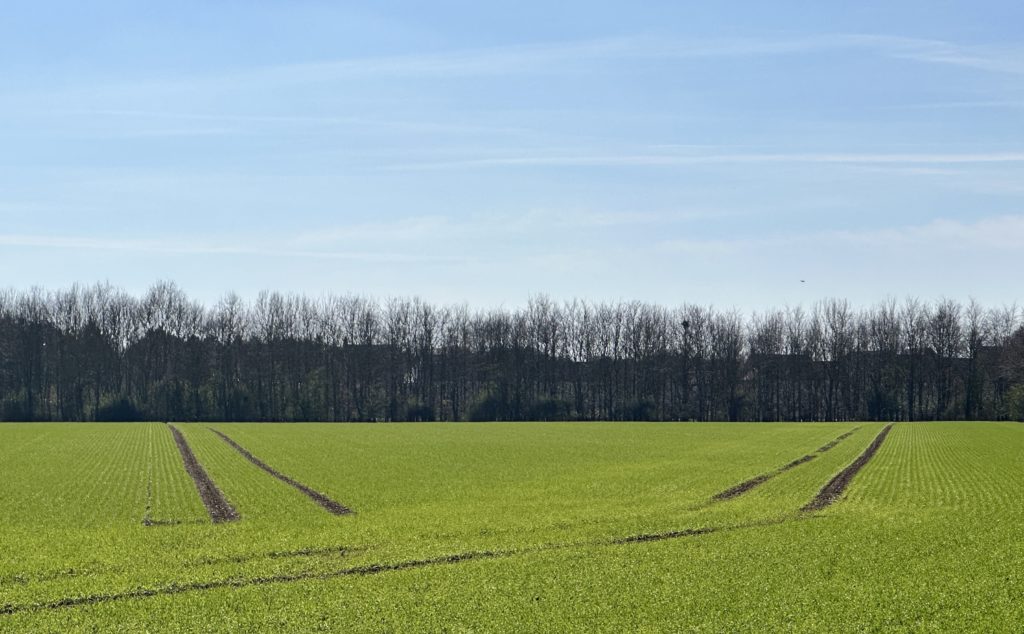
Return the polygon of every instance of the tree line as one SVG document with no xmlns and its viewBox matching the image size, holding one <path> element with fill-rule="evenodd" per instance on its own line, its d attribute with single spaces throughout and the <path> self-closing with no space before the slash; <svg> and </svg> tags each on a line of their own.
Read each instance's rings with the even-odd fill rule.
<svg viewBox="0 0 1024 634">
<path fill-rule="evenodd" d="M 537 295 L 524 308 L 473 310 L 464 305 L 437 306 L 412 297 L 379 301 L 357 296 L 309 297 L 265 291 L 251 302 L 231 293 L 209 308 L 190 298 L 173 283 L 160 282 L 138 297 L 106 284 L 60 290 L 0 291 L 0 421 L 148 420 L 187 421 L 678 420 L 847 420 L 1024 419 L 1024 315 L 1014 307 L 984 307 L 975 302 L 888 300 L 868 308 L 855 308 L 842 299 L 827 299 L 812 305 L 749 314 L 700 306 L 667 307 L 641 302 L 556 301 Z"/>
</svg>

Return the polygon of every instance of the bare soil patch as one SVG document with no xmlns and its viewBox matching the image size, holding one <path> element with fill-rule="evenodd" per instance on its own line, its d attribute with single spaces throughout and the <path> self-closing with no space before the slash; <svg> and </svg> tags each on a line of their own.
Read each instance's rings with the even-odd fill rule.
<svg viewBox="0 0 1024 634">
<path fill-rule="evenodd" d="M 212 428 L 208 428 L 246 458 L 250 462 L 279 480 L 295 488 L 314 501 L 323 508 L 334 515 L 344 515 L 351 514 L 352 510 L 336 501 L 319 492 L 318 492 L 269 466 L 225 434 Z"/>
<path fill-rule="evenodd" d="M 221 523 L 239 520 L 240 516 L 216 485 L 199 462 L 181 432 L 174 425 L 168 425 L 174 437 L 175 442 L 182 457 L 185 469 L 192 478 L 202 501 L 213 523 Z"/>
<path fill-rule="evenodd" d="M 800 510 L 807 511 L 813 511 L 823 509 L 838 500 L 855 476 L 873 457 L 880 447 L 891 430 L 893 424 L 889 424 L 882 430 L 860 456 L 830 480 L 819 492 L 815 498 Z"/>
</svg>

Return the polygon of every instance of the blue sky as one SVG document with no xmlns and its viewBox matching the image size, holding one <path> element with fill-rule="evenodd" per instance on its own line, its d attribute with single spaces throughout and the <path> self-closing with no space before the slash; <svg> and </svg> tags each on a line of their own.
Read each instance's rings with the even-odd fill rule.
<svg viewBox="0 0 1024 634">
<path fill-rule="evenodd" d="M 973 297 L 992 305 L 1024 300 L 1024 36 L 1024 5 L 1018 2 L 487 2 L 381 2 L 356 4 L 301 2 L 36 2 L 4 7 L 0 33 L 0 287 L 56 286 L 104 280 L 137 292 L 159 279 L 171 279 L 209 303 L 231 289 L 250 296 L 263 289 L 406 296 L 481 306 L 522 304 L 531 293 L 600 300 L 625 298 L 755 309 L 839 296 L 865 305 L 887 297 Z"/>
</svg>

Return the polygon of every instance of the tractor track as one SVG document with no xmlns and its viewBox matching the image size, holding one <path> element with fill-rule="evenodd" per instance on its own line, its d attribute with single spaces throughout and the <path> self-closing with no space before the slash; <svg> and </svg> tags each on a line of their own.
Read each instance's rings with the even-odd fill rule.
<svg viewBox="0 0 1024 634">
<path fill-rule="evenodd" d="M 285 550 L 201 558 L 182 562 L 175 566 L 180 569 L 193 569 L 209 566 L 228 564 L 246 564 L 257 561 L 270 560 L 283 560 L 297 558 L 311 558 L 329 556 L 347 556 L 365 551 L 366 547 L 333 546 L 313 547 L 291 550 Z M 21 573 L 0 577 L 0 587 L 15 585 L 26 585 L 32 583 L 43 583 L 60 579 L 76 578 L 94 574 L 108 574 L 126 572 L 128 568 L 121 566 L 112 566 L 100 568 L 63 569 L 44 573 Z M 166 524 L 156 523 L 157 526 Z"/>
<path fill-rule="evenodd" d="M 329 512 L 336 515 L 345 515 L 352 514 L 352 510 L 336 501 L 280 472 L 265 463 L 225 434 L 213 428 L 208 428 L 244 457 L 251 463 L 274 477 L 298 490 Z"/>
<path fill-rule="evenodd" d="M 193 480 L 200 497 L 213 523 L 223 523 L 239 520 L 240 516 L 213 481 L 199 462 L 181 432 L 173 425 L 168 425 L 182 458 L 186 470 Z"/>
<path fill-rule="evenodd" d="M 815 459 L 817 456 L 830 450 L 854 434 L 861 427 L 857 427 L 842 434 L 810 454 L 805 455 L 773 471 L 758 475 L 713 495 L 711 499 L 707 504 L 728 500 L 739 496 L 785 472 Z"/>
<path fill-rule="evenodd" d="M 327 580 L 348 577 L 356 577 L 438 566 L 451 565 L 468 561 L 501 559 L 544 552 L 577 548 L 619 546 L 707 535 L 714 533 L 777 525 L 814 519 L 813 515 L 789 515 L 777 518 L 742 524 L 683 529 L 649 534 L 639 534 L 610 539 L 582 542 L 548 544 L 517 549 L 469 551 L 429 558 L 415 559 L 389 563 L 376 563 L 324 572 L 309 571 L 247 578 L 235 577 L 201 582 L 181 583 L 175 582 L 152 588 L 140 588 L 114 593 L 85 595 L 32 604 L 12 604 L 0 605 L 0 617 L 29 612 L 44 612 L 120 601 L 207 591 L 228 588 L 239 588 L 290 583 L 313 580 Z"/>
<path fill-rule="evenodd" d="M 801 511 L 816 511 L 827 507 L 839 499 L 857 473 L 867 465 L 881 446 L 892 429 L 893 425 L 889 424 L 880 432 L 862 454 L 830 480 L 809 503 L 802 507 Z"/>
</svg>

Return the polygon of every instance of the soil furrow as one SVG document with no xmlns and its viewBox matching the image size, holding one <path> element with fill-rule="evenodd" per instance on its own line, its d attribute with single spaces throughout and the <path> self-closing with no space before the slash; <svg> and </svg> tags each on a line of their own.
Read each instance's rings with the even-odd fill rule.
<svg viewBox="0 0 1024 634">
<path fill-rule="evenodd" d="M 774 477 L 779 471 L 769 473 L 756 476 L 739 484 L 729 488 L 714 495 L 712 499 L 718 501 L 730 499 L 741 495 Z"/>
<path fill-rule="evenodd" d="M 664 532 L 660 533 L 640 534 L 613 539 L 607 542 L 601 542 L 600 545 L 626 544 L 649 542 L 704 535 L 713 533 L 760 527 L 772 526 L 800 520 L 807 518 L 794 518 L 789 516 L 741 524 L 684 529 Z"/>
<path fill-rule="evenodd" d="M 857 427 L 837 437 L 811 454 L 805 455 L 773 471 L 756 476 L 718 493 L 711 497 L 711 502 L 723 501 L 734 498 L 745 493 L 778 475 L 812 460 L 820 454 L 830 450 L 852 435 L 861 427 Z"/>
<path fill-rule="evenodd" d="M 660 541 L 677 538 L 708 534 L 722 530 L 718 528 L 708 527 L 707 528 L 687 529 L 651 534 L 641 534 L 615 539 L 612 543 L 619 544 L 640 543 L 645 542 Z"/>
<path fill-rule="evenodd" d="M 365 551 L 366 547 L 328 546 L 326 547 L 315 547 L 286 551 L 273 551 L 261 553 L 230 555 L 219 557 L 211 557 L 182 562 L 175 566 L 180 569 L 189 569 L 222 564 L 245 564 L 256 561 L 269 559 L 274 560 L 297 558 L 310 558 L 333 555 L 344 556 Z M 125 567 L 110 567 L 106 568 L 72 569 L 55 571 L 47 573 L 24 573 L 0 577 L 0 587 L 12 585 L 25 585 L 31 583 L 38 583 L 99 573 L 104 574 L 117 573 L 126 571 Z M 153 523 L 153 526 L 170 525 L 166 523 Z"/>
<path fill-rule="evenodd" d="M 815 453 L 824 453 L 830 450 L 846 439 L 853 435 L 861 427 L 857 427 L 845 433 L 819 448 Z"/>
<path fill-rule="evenodd" d="M 473 551 L 429 559 L 413 560 L 388 564 L 374 564 L 326 572 L 304 572 L 249 578 L 230 578 L 205 582 L 179 584 L 175 583 L 157 588 L 143 588 L 117 593 L 69 597 L 50 602 L 31 605 L 0 605 L 0 615 L 10 615 L 28 611 L 45 611 L 126 600 L 227 588 L 235 588 L 310 580 L 324 580 L 348 576 L 363 576 L 437 565 L 451 564 L 474 559 L 484 559 L 512 556 L 517 551 Z"/>
<path fill-rule="evenodd" d="M 237 451 L 250 462 L 264 471 L 281 481 L 295 488 L 314 501 L 323 508 L 334 515 L 344 515 L 351 514 L 352 510 L 345 506 L 321 493 L 316 491 L 269 466 L 225 434 L 215 429 L 208 428 Z"/>
<path fill-rule="evenodd" d="M 822 509 L 834 503 L 843 493 L 857 473 L 868 463 L 879 449 L 892 428 L 892 424 L 888 424 L 875 438 L 862 454 L 830 480 L 819 492 L 814 499 L 802 508 L 803 511 L 813 511 Z"/>
<path fill-rule="evenodd" d="M 171 431 L 182 458 L 186 470 L 193 480 L 202 501 L 213 523 L 221 523 L 239 520 L 240 516 L 217 487 L 195 456 L 181 432 L 174 425 L 168 425 Z"/>
<path fill-rule="evenodd" d="M 200 520 L 160 519 L 151 519 L 143 521 L 143 525 L 147 527 L 163 527 L 172 526 L 191 525 L 204 524 L 206 521 Z"/>
<path fill-rule="evenodd" d="M 818 456 L 815 454 L 809 454 L 788 463 L 780 470 L 785 471 L 794 468 L 812 460 Z"/>
<path fill-rule="evenodd" d="M 0 606 L 0 617 L 34 611 L 49 611 L 118 601 L 205 591 L 227 588 L 237 588 L 313 580 L 325 580 L 353 576 L 365 576 L 433 566 L 456 564 L 464 561 L 505 558 L 550 551 L 593 546 L 615 546 L 699 536 L 717 532 L 776 525 L 813 518 L 814 516 L 787 516 L 778 518 L 745 524 L 677 530 L 653 534 L 640 534 L 606 540 L 553 544 L 509 550 L 489 551 L 472 551 L 430 558 L 410 560 L 385 564 L 371 564 L 325 572 L 310 571 L 249 578 L 229 578 L 195 583 L 171 583 L 162 587 L 137 589 L 116 593 L 68 597 L 49 602 L 23 605 L 9 604 Z"/>
</svg>

